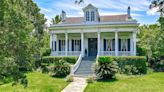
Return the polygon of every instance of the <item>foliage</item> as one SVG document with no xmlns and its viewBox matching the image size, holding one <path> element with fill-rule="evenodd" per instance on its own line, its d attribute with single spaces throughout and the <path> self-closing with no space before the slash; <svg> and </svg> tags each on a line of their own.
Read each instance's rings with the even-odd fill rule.
<svg viewBox="0 0 164 92">
<path fill-rule="evenodd" d="M 73 82 L 74 80 L 73 75 L 69 75 L 66 77 L 66 81 L 69 82 Z"/>
<path fill-rule="evenodd" d="M 147 66 L 146 61 L 147 63 L 146 57 L 142 56 L 123 56 L 125 57 L 121 56 L 123 57 L 113 57 L 111 58 L 117 62 L 119 67 L 119 71 L 122 73 L 129 74 L 135 74 L 133 75 L 138 74 L 145 74 L 147 70 Z"/>
<path fill-rule="evenodd" d="M 63 80 L 65 79 L 61 78 L 53 78 L 48 75 L 49 74 L 44 74 L 37 72 L 30 72 L 25 75 L 27 75 L 28 83 L 29 81 L 28 86 L 29 87 L 25 88 L 22 85 L 18 84 L 14 86 L 13 87 L 11 83 L 0 85 L 0 92 L 60 92 L 70 83 Z"/>
<path fill-rule="evenodd" d="M 94 81 L 94 77 L 92 76 L 88 76 L 86 80 L 88 84 L 89 83 L 93 83 Z"/>
<path fill-rule="evenodd" d="M 140 49 L 142 49 L 143 52 L 144 50 L 148 59 L 149 65 L 149 66 L 153 67 L 156 70 L 161 70 L 156 68 L 159 68 L 157 67 L 158 63 L 164 59 L 164 43 L 163 45 L 164 41 L 164 17 L 160 17 L 159 21 L 159 25 L 145 25 L 140 27 L 141 32 L 138 35 L 139 40 L 138 45 Z"/>
<path fill-rule="evenodd" d="M 49 56 L 51 53 L 51 49 L 49 48 L 42 48 L 41 51 L 41 56 Z"/>
<path fill-rule="evenodd" d="M 52 18 L 52 22 L 53 24 L 57 24 L 61 22 L 61 16 L 60 15 L 56 15 L 55 18 Z"/>
<path fill-rule="evenodd" d="M 104 57 L 100 57 L 98 60 L 98 62 L 95 66 L 95 73 L 99 80 L 100 79 L 114 79 L 115 77 L 115 75 L 118 71 L 118 66 L 117 62 L 114 61 L 110 58 Z"/>
<path fill-rule="evenodd" d="M 0 58 L 1 58 L 0 62 L 5 65 L 7 65 L 9 62 L 3 62 L 6 61 L 6 58 L 11 59 L 13 59 L 8 61 L 13 64 L 11 64 L 7 66 L 0 67 L 0 70 L 6 71 L 2 74 L 13 77 L 14 81 L 18 82 L 19 79 L 22 79 L 22 82 L 25 78 L 22 72 L 22 70 L 30 70 L 34 60 L 33 55 L 35 54 L 39 54 L 40 48 L 42 46 L 43 30 L 44 24 L 46 20 L 44 19 L 44 15 L 40 13 L 40 10 L 36 4 L 31 0 L 25 0 L 27 1 L 21 0 L 1 0 L 0 3 L 0 38 L 1 36 L 0 43 Z M 9 67 L 10 69 L 7 68 Z"/>
<path fill-rule="evenodd" d="M 57 62 L 55 62 L 55 64 L 48 67 L 49 73 L 50 71 L 51 76 L 58 77 L 63 77 L 67 76 L 70 72 L 70 65 L 67 63 L 66 62 L 64 59 L 62 59 Z"/>
<path fill-rule="evenodd" d="M 88 85 L 85 90 L 84 92 L 163 92 L 163 87 L 164 79 L 163 81 L 164 77 L 164 73 L 154 73 L 150 74 L 142 76 L 129 78 L 125 78 L 120 80 L 114 81 L 99 81 L 89 84 Z"/>
<path fill-rule="evenodd" d="M 78 58 L 79 57 L 73 57 L 75 56 L 69 57 L 71 56 L 67 57 L 62 57 L 50 56 L 46 56 L 42 58 L 42 63 L 45 64 L 49 65 L 53 63 L 55 63 L 62 59 L 66 61 L 66 62 L 71 64 L 75 64 Z"/>
</svg>

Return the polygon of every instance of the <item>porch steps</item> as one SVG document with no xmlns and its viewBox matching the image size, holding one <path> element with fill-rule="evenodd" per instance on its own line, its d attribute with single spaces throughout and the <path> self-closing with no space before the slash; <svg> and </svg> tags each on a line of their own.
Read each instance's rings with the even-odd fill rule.
<svg viewBox="0 0 164 92">
<path fill-rule="evenodd" d="M 80 65 L 76 72 L 75 72 L 74 76 L 81 77 L 88 77 L 89 75 L 94 76 L 94 64 L 96 61 L 96 57 L 84 57 L 82 60 Z"/>
</svg>

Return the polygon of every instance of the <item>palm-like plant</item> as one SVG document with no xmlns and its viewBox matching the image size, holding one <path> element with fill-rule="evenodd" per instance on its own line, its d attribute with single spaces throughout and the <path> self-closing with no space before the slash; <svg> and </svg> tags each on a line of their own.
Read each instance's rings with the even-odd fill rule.
<svg viewBox="0 0 164 92">
<path fill-rule="evenodd" d="M 151 9 L 157 7 L 159 8 L 158 11 L 159 12 L 161 13 L 161 17 L 164 17 L 164 0 L 153 0 L 149 8 Z"/>
<path fill-rule="evenodd" d="M 57 15 L 56 14 L 55 18 L 52 18 L 52 24 L 59 24 L 57 23 L 61 22 L 61 16 Z"/>
</svg>

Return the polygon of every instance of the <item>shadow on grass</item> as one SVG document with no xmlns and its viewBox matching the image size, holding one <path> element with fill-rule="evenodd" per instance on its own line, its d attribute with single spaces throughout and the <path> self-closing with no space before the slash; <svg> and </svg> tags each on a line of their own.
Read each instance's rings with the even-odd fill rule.
<svg viewBox="0 0 164 92">
<path fill-rule="evenodd" d="M 118 79 L 98 79 L 97 82 L 114 82 L 118 81 Z"/>
</svg>

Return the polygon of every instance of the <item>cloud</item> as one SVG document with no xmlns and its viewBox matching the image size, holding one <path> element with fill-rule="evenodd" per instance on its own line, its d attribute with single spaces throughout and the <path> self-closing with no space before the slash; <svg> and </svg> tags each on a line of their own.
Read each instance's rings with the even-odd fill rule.
<svg viewBox="0 0 164 92">
<path fill-rule="evenodd" d="M 157 15 L 158 13 L 157 12 L 159 8 L 157 7 L 155 8 L 153 8 L 147 11 L 147 15 Z"/>
</svg>

